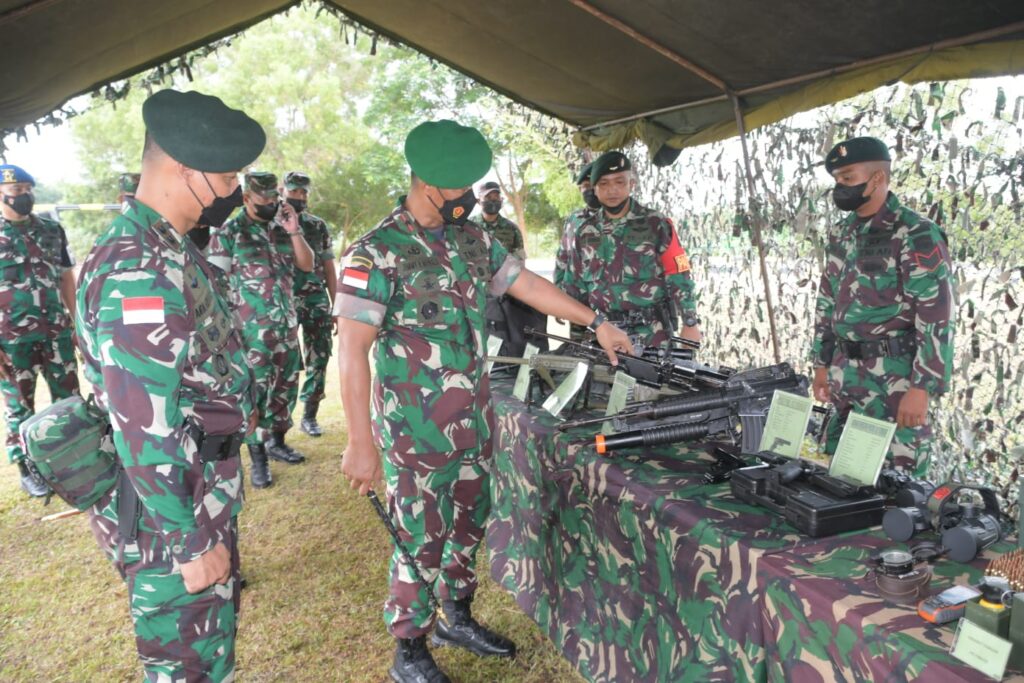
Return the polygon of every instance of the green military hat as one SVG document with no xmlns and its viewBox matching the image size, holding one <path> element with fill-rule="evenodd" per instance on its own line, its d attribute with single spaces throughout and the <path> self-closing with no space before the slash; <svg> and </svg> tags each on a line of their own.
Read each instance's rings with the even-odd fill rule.
<svg viewBox="0 0 1024 683">
<path fill-rule="evenodd" d="M 254 193 L 268 199 L 274 199 L 279 196 L 278 181 L 276 174 L 270 172 L 260 171 L 250 171 L 245 174 L 244 179 L 244 187 L 246 191 Z"/>
<path fill-rule="evenodd" d="M 137 190 L 141 177 L 140 173 L 122 173 L 119 178 L 119 182 L 118 183 L 120 192 L 128 194 L 134 194 Z"/>
<path fill-rule="evenodd" d="M 606 175 L 631 170 L 632 165 L 628 157 L 620 151 L 607 151 L 591 163 L 590 181 L 595 186 L 599 179 Z"/>
<path fill-rule="evenodd" d="M 143 118 L 148 133 L 160 148 L 177 161 L 189 168 L 204 172 L 225 173 L 240 170 L 254 161 L 264 149 L 266 137 L 260 124 L 240 110 L 230 108 L 219 98 L 192 91 L 186 93 L 167 88 L 154 94 L 143 103 Z"/>
<path fill-rule="evenodd" d="M 835 170 L 856 163 L 871 161 L 892 161 L 888 148 L 884 142 L 877 138 L 864 136 L 853 138 L 839 143 L 833 147 L 826 157 L 825 164 L 826 171 L 831 174 Z"/>
<path fill-rule="evenodd" d="M 290 171 L 284 177 L 284 186 L 286 190 L 304 189 L 308 191 L 311 184 L 311 179 L 309 175 L 299 171 Z"/>
<path fill-rule="evenodd" d="M 475 128 L 463 126 L 452 120 L 441 120 L 424 122 L 415 127 L 407 136 L 404 149 L 406 158 L 412 172 L 424 182 L 439 188 L 448 189 L 468 187 L 487 174 L 492 164 L 492 151 L 481 133 Z"/>
<path fill-rule="evenodd" d="M 591 161 L 583 166 L 580 170 L 575 177 L 575 184 L 579 185 L 586 180 L 589 180 L 594 163 L 595 162 Z"/>
</svg>

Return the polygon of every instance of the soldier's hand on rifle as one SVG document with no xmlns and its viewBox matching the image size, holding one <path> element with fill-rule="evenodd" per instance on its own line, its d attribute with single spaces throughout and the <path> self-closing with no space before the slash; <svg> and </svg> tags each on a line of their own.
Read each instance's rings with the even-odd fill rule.
<svg viewBox="0 0 1024 683">
<path fill-rule="evenodd" d="M 898 407 L 897 424 L 900 427 L 916 428 L 924 425 L 927 417 L 928 395 L 925 390 L 917 388 L 910 388 L 901 400 Z"/>
<path fill-rule="evenodd" d="M 350 441 L 343 454 L 342 461 L 342 474 L 349 481 L 352 488 L 357 489 L 361 496 L 365 496 L 370 489 L 379 485 L 382 474 L 381 457 L 376 447 L 371 444 L 362 445 L 354 444 Z"/>
<path fill-rule="evenodd" d="M 14 379 L 9 372 L 13 370 L 9 356 L 0 348 L 0 380 L 9 380 Z"/>
<path fill-rule="evenodd" d="M 224 584 L 229 580 L 231 571 L 230 554 L 226 546 L 222 543 L 217 543 L 213 548 L 202 555 L 197 559 L 180 565 L 182 577 L 187 591 L 192 594 L 198 593 L 206 589 L 215 583 Z"/>
<path fill-rule="evenodd" d="M 818 367 L 814 369 L 814 377 L 812 387 L 812 393 L 814 398 L 820 402 L 825 403 L 830 403 L 830 391 L 828 383 L 828 369 L 824 367 Z"/>
<path fill-rule="evenodd" d="M 618 361 L 617 353 L 621 352 L 631 355 L 636 355 L 635 350 L 627 334 L 623 331 L 610 323 L 606 322 L 598 327 L 596 331 L 597 342 L 607 354 L 610 361 L 613 366 L 618 366 Z"/>
<path fill-rule="evenodd" d="M 683 326 L 680 336 L 684 339 L 691 341 L 698 342 L 702 341 L 702 335 L 698 326 Z"/>
</svg>

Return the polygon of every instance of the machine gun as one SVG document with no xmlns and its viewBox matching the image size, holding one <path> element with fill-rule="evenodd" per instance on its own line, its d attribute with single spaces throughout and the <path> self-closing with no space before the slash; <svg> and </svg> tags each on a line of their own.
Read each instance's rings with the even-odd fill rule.
<svg viewBox="0 0 1024 683">
<path fill-rule="evenodd" d="M 684 391 L 691 391 L 700 387 L 720 387 L 730 378 L 730 370 L 716 369 L 690 361 L 676 361 L 671 359 L 654 359 L 619 353 L 619 369 L 634 378 L 638 383 L 654 388 L 668 387 Z M 542 337 L 561 342 L 560 351 L 564 349 L 572 356 L 595 364 L 608 364 L 606 351 L 594 343 L 580 342 L 550 334 L 528 327 L 523 331 L 529 336 Z"/>
<path fill-rule="evenodd" d="M 807 377 L 797 374 L 789 364 L 785 363 L 737 373 L 728 378 L 721 387 L 681 396 L 630 406 L 616 415 L 566 422 L 559 426 L 560 431 L 611 421 L 616 433 L 612 435 L 598 435 L 594 441 L 599 453 L 636 446 L 653 446 L 700 439 L 721 434 L 727 435 L 736 443 L 740 443 L 742 454 L 750 455 L 758 452 L 763 431 L 774 392 L 778 390 L 806 395 L 808 388 Z"/>
</svg>

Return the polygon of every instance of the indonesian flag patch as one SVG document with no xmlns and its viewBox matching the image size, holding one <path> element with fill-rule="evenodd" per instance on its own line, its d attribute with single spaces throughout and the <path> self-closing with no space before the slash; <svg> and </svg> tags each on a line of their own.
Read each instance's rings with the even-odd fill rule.
<svg viewBox="0 0 1024 683">
<path fill-rule="evenodd" d="M 343 272 L 342 284 L 365 291 L 368 287 L 369 273 L 355 268 L 346 267 Z"/>
<path fill-rule="evenodd" d="M 123 324 L 127 325 L 138 324 L 161 324 L 165 322 L 164 298 L 160 296 L 146 296 L 142 297 L 127 297 L 121 300 Z"/>
</svg>

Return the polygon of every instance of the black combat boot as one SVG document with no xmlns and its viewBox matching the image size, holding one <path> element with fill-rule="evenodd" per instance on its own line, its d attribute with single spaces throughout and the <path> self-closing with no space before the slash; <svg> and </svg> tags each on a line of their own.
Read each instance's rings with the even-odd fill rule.
<svg viewBox="0 0 1024 683">
<path fill-rule="evenodd" d="M 263 444 L 258 445 L 249 445 L 248 447 L 252 463 L 251 476 L 251 483 L 254 488 L 265 488 L 271 486 L 273 482 L 272 476 L 269 468 L 267 452 Z"/>
<path fill-rule="evenodd" d="M 322 436 L 323 432 L 317 421 L 316 417 L 318 411 L 319 401 L 306 401 L 302 419 L 299 427 L 301 431 L 314 438 Z"/>
<path fill-rule="evenodd" d="M 438 668 L 426 645 L 425 635 L 410 639 L 397 639 L 397 645 L 393 665 L 389 671 L 390 678 L 397 683 L 450 683 L 450 679 Z"/>
<path fill-rule="evenodd" d="M 50 492 L 50 488 L 42 478 L 30 469 L 24 461 L 17 462 L 21 477 L 21 488 L 32 497 L 46 497 Z"/>
<path fill-rule="evenodd" d="M 305 455 L 285 444 L 285 432 L 281 431 L 275 431 L 269 440 L 264 443 L 268 457 L 290 464 L 298 464 L 305 461 Z"/>
<path fill-rule="evenodd" d="M 471 615 L 472 595 L 457 601 L 445 600 L 441 602 L 447 622 L 438 619 L 432 638 L 432 644 L 435 648 L 448 645 L 462 647 L 480 656 L 514 657 L 516 653 L 516 645 L 511 641 L 480 625 Z"/>
</svg>

